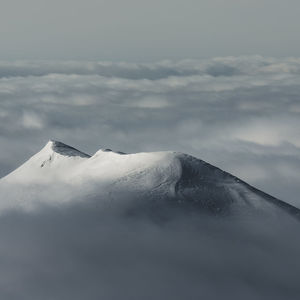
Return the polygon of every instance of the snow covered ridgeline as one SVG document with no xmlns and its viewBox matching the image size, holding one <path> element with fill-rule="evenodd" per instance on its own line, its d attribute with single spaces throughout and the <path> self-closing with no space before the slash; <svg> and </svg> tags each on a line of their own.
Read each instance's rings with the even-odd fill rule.
<svg viewBox="0 0 300 300">
<path fill-rule="evenodd" d="M 50 140 L 43 149 L 14 171 L 0 180 L 1 210 L 16 209 L 35 210 L 40 205 L 58 205 L 92 199 L 101 199 L 110 200 L 123 205 L 126 199 L 139 199 L 139 206 L 142 198 L 146 205 L 154 201 L 158 207 L 167 203 L 175 203 L 183 207 L 187 207 L 215 214 L 225 214 L 229 213 L 246 214 L 250 212 L 263 212 L 273 216 L 281 213 L 299 216 L 299 210 L 284 202 L 262 192 L 233 176 L 201 160 L 186 154 L 175 152 L 156 152 L 129 154 L 114 152 L 108 149 L 100 150 L 91 156 L 60 142 Z M 130 205 L 135 205 L 134 202 L 130 201 Z"/>
</svg>

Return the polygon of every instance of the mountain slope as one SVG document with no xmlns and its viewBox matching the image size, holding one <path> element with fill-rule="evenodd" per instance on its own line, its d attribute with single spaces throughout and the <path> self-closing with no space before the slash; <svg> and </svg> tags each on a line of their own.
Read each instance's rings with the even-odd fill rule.
<svg viewBox="0 0 300 300">
<path fill-rule="evenodd" d="M 0 180 L 0 189 L 1 201 L 0 206 L 1 210 L 20 208 L 28 210 L 34 210 L 40 205 L 57 205 L 93 199 L 99 202 L 103 199 L 133 206 L 137 204 L 131 200 L 139 199 L 138 205 L 153 203 L 158 207 L 167 203 L 177 204 L 181 207 L 217 214 L 246 214 L 250 211 L 265 212 L 272 215 L 282 212 L 299 216 L 299 210 L 284 202 L 262 192 L 242 181 L 234 176 L 190 155 L 176 152 L 156 152 L 129 154 L 114 152 L 108 149 L 101 149 L 91 156 L 60 142 L 50 140 L 45 147 L 16 170 Z"/>
</svg>

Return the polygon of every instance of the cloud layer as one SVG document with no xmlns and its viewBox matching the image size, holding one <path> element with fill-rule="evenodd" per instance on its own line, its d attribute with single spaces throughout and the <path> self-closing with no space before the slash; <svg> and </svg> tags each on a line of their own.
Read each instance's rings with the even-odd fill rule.
<svg viewBox="0 0 300 300">
<path fill-rule="evenodd" d="M 93 153 L 101 147 L 128 152 L 163 150 L 175 150 L 189 153 L 201 158 L 234 174 L 265 191 L 299 207 L 300 179 L 299 171 L 300 167 L 300 58 L 277 59 L 255 56 L 218 58 L 202 61 L 187 60 L 178 62 L 166 61 L 150 64 L 138 64 L 99 62 L 0 62 L 0 175 L 5 175 L 38 150 L 51 138 L 61 140 L 86 152 Z"/>
<path fill-rule="evenodd" d="M 155 221 L 143 214 L 131 216 L 107 207 L 103 210 L 91 207 L 85 202 L 84 206 L 75 206 L 60 210 L 46 209 L 38 214 L 11 214 L 0 217 L 0 255 L 1 259 L 0 280 L 0 295 L 2 299 L 50 299 L 64 300 L 89 299 L 122 299 L 127 300 L 176 299 L 249 299 L 296 300 L 300 292 L 299 283 L 300 268 L 299 257 L 300 244 L 299 237 L 299 223 L 283 217 L 280 223 L 275 219 L 261 218 L 257 216 L 252 218 L 232 219 L 191 215 L 176 215 L 165 221 Z"/>
<path fill-rule="evenodd" d="M 238 176 L 257 187 L 299 207 L 300 157 L 300 59 L 275 59 L 256 57 L 220 58 L 204 61 L 168 61 L 152 64 L 137 64 L 98 62 L 0 62 L 0 176 L 5 175 L 39 150 L 51 138 L 60 140 L 91 154 L 102 148 L 131 152 L 173 149 L 195 155 Z M 11 212 L 0 217 L 0 298 L 7 299 L 113 299 L 228 299 L 296 299 L 300 292 L 299 285 L 300 268 L 299 259 L 299 223 L 291 218 L 275 218 L 257 215 L 227 218 L 190 214 L 181 214 L 182 210 L 159 209 L 159 215 L 156 211 L 140 209 L 129 211 L 119 203 L 100 201 L 103 205 L 97 205 L 84 199 L 83 204 L 66 205 L 59 209 L 42 206 L 36 213 Z"/>
</svg>

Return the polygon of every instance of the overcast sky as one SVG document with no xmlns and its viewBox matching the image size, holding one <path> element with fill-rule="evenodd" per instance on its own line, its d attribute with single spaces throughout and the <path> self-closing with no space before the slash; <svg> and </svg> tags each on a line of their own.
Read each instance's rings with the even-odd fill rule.
<svg viewBox="0 0 300 300">
<path fill-rule="evenodd" d="M 297 56 L 300 52 L 299 30 L 300 26 L 300 2 L 296 0 L 171 0 L 51 0 L 1 0 L 0 19 L 0 37 L 1 43 L 0 60 L 31 59 L 70 59 L 128 61 L 152 61 L 164 59 L 201 58 L 217 56 L 256 54 L 279 57 L 288 56 Z"/>
</svg>

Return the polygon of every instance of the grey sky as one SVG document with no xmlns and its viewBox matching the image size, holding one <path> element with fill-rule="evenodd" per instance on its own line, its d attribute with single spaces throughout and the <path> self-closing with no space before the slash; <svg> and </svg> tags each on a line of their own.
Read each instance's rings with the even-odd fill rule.
<svg viewBox="0 0 300 300">
<path fill-rule="evenodd" d="M 197 58 L 232 55 L 257 54 L 272 56 L 297 56 L 300 51 L 299 26 L 300 1 L 294 0 L 281 1 L 277 0 L 156 0 L 149 1 L 141 0 L 87 0 L 83 1 L 73 0 L 2 0 L 0 12 L 0 37 L 1 43 L 0 60 L 31 59 L 88 59 L 138 61 L 149 61 L 165 59 Z"/>
</svg>

